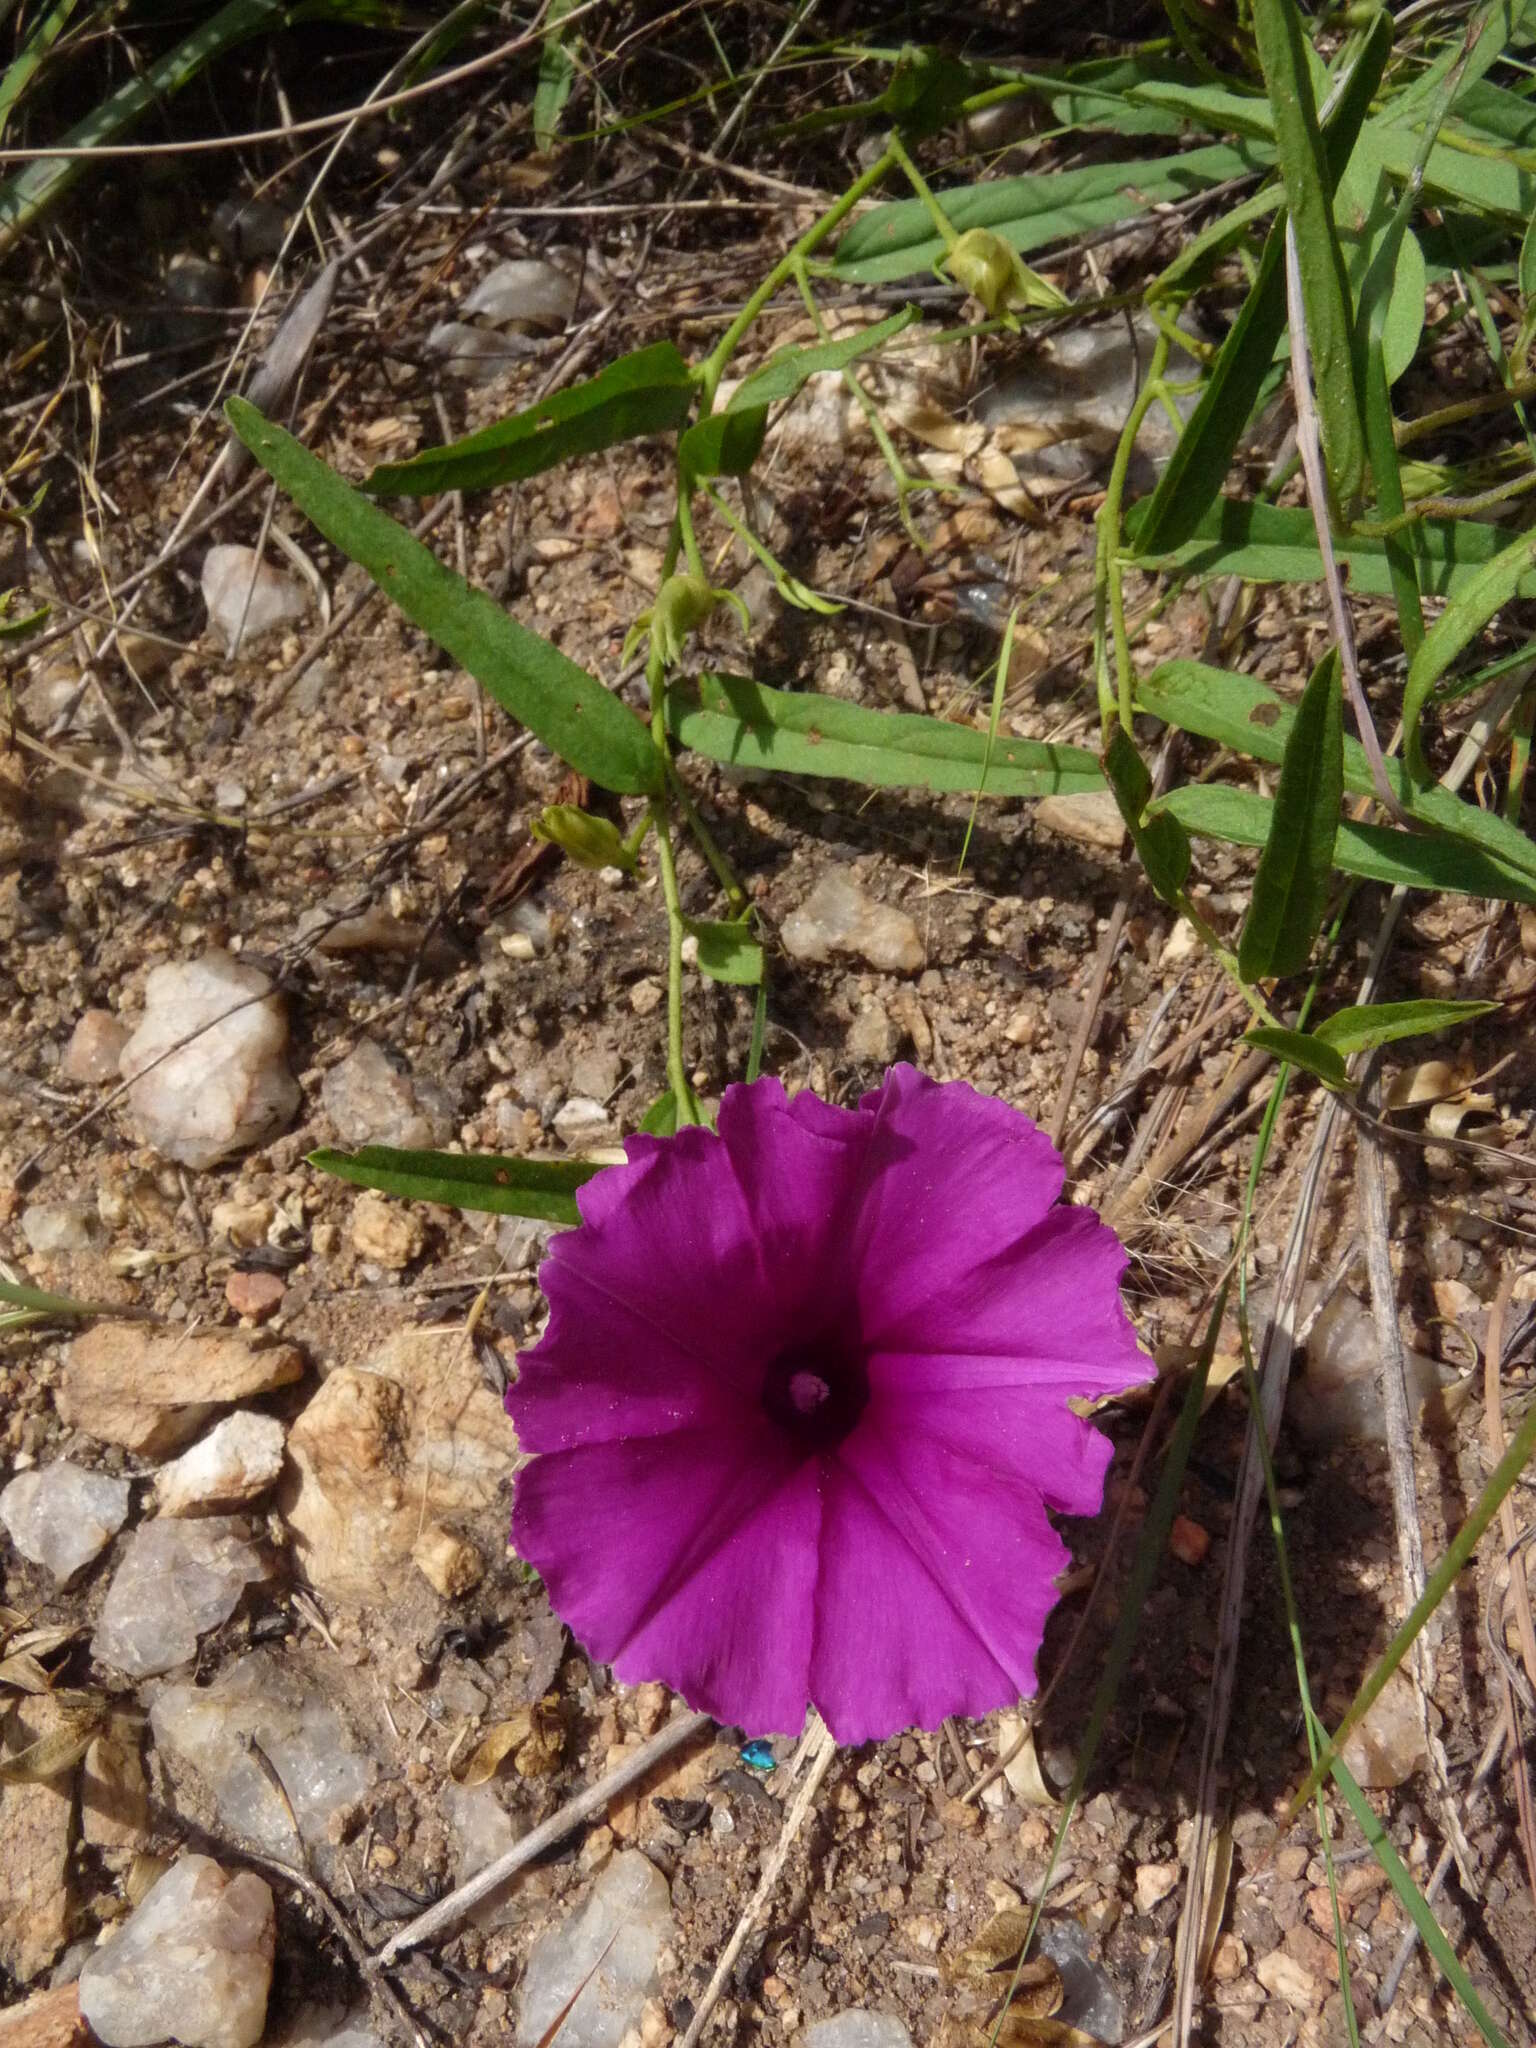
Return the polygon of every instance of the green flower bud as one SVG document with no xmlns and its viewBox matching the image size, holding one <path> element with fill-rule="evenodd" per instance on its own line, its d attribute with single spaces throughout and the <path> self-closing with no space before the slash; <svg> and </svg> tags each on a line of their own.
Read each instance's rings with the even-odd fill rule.
<svg viewBox="0 0 1536 2048">
<path fill-rule="evenodd" d="M 592 869 L 614 867 L 631 873 L 636 865 L 634 856 L 612 822 L 573 805 L 559 804 L 546 807 L 531 829 L 534 838 L 559 846 L 577 865 Z"/>
<path fill-rule="evenodd" d="M 957 282 L 979 301 L 989 318 L 1007 318 L 1013 307 L 1026 306 L 1048 311 L 1067 311 L 1069 302 L 1048 282 L 1026 266 L 1009 243 L 988 229 L 973 229 L 960 236 L 945 258 L 946 267 Z"/>
</svg>

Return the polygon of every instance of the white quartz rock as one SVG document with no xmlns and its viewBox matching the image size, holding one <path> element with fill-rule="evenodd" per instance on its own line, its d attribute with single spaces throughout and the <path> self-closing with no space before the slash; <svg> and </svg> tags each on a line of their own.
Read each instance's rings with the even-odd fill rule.
<svg viewBox="0 0 1536 2048">
<path fill-rule="evenodd" d="M 141 1138 L 168 1158 L 195 1168 L 206 1168 L 279 1132 L 299 1106 L 300 1092 L 285 1059 L 289 1030 L 283 1001 L 266 974 L 215 949 L 193 961 L 158 966 L 146 979 L 144 1018 L 123 1050 L 121 1072 L 130 1081 L 129 1108 Z"/>
<path fill-rule="evenodd" d="M 232 1616 L 246 1585 L 269 1576 L 270 1562 L 249 1536 L 248 1525 L 238 1518 L 211 1517 L 197 1520 L 155 1520 L 136 1529 L 109 1587 L 91 1648 L 96 1660 L 137 1680 L 169 1670 L 195 1656 L 199 1637 Z"/>
<path fill-rule="evenodd" d="M 658 1956 L 674 1933 L 668 1887 L 660 1872 L 638 1850 L 619 1853 L 602 1872 L 585 1904 L 538 1940 L 527 1963 L 515 2048 L 534 2048 L 561 2013 L 565 2014 L 559 2033 L 561 2048 L 616 2048 L 627 2030 L 638 2023 L 642 2008 L 657 1985 Z"/>
<path fill-rule="evenodd" d="M 231 1667 L 210 1687 L 181 1683 L 167 1686 L 154 1701 L 150 1719 L 158 1748 L 190 1764 L 213 1792 L 224 1826 L 277 1856 L 292 1857 L 295 1848 L 289 1816 L 252 1749 L 253 1741 L 278 1776 L 305 1843 L 323 1845 L 332 1816 L 359 1800 L 377 1776 L 374 1760 L 358 1750 L 333 1707 L 310 1691 L 273 1656 L 258 1649 Z"/>
<path fill-rule="evenodd" d="M 189 2048 L 254 2048 L 264 2033 L 274 1951 L 274 1913 L 271 1889 L 250 1871 L 230 1877 L 209 1857 L 188 1854 L 159 1879 L 109 1943 L 94 1952 L 79 1976 L 80 2012 L 105 2048 L 151 2048 L 173 2040 Z"/>
<path fill-rule="evenodd" d="M 28 1559 L 43 1566 L 60 1585 L 98 1556 L 125 1522 L 131 1493 L 129 1481 L 90 1471 L 63 1459 L 18 1475 L 0 1493 L 0 1517 L 18 1550 Z"/>
<path fill-rule="evenodd" d="M 204 561 L 201 584 L 210 624 L 231 654 L 273 630 L 302 620 L 309 607 L 309 595 L 300 585 L 263 560 L 259 563 L 254 551 L 242 545 L 229 544 L 212 547 Z"/>
<path fill-rule="evenodd" d="M 219 1423 L 215 1429 L 157 1474 L 155 1504 L 159 1516 L 180 1517 L 227 1510 L 253 1499 L 276 1482 L 283 1465 L 284 1430 L 277 1418 L 239 1410 Z"/>
</svg>

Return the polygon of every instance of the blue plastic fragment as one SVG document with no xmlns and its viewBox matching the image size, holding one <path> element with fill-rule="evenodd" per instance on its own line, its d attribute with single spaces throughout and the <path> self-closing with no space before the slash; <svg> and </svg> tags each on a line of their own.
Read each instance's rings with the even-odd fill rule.
<svg viewBox="0 0 1536 2048">
<path fill-rule="evenodd" d="M 750 1768 L 766 1774 L 772 1772 L 777 1767 L 771 1744 L 768 1740 L 759 1738 L 746 1743 L 740 1753 L 742 1762 Z"/>
</svg>

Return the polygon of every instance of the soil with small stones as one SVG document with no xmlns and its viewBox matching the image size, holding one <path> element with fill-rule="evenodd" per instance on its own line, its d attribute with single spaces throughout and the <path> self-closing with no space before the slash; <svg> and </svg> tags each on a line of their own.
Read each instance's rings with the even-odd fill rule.
<svg viewBox="0 0 1536 2048">
<path fill-rule="evenodd" d="M 27 1283 L 192 1329 L 235 1326 L 228 1284 L 238 1270 L 278 1273 L 285 1291 L 266 1331 L 302 1347 L 307 1380 L 258 1404 L 291 1422 L 328 1374 L 367 1363 L 401 1327 L 438 1325 L 499 1384 L 541 1325 L 533 1263 L 492 1218 L 423 1209 L 419 1251 L 389 1271 L 353 1243 L 357 1192 L 306 1163 L 336 1136 L 321 1101 L 324 1078 L 365 1038 L 444 1095 L 462 1148 L 565 1156 L 556 1121 L 572 1096 L 601 1101 L 616 1146 L 663 1089 L 665 919 L 654 879 L 581 870 L 529 840 L 532 819 L 571 792 L 565 769 L 380 601 L 313 651 L 321 621 L 230 661 L 206 629 L 196 578 L 211 541 L 257 541 L 265 499 L 241 501 L 152 580 L 130 672 L 113 658 L 65 718 L 103 592 L 156 555 L 218 447 L 210 428 L 188 427 L 163 344 L 147 365 L 108 379 L 92 493 L 55 488 L 38 517 L 39 583 L 77 630 L 9 668 L 15 722 L 0 784 L 4 1254 Z M 960 800 L 721 770 L 688 756 L 684 779 L 770 935 L 765 1070 L 849 1103 L 900 1056 L 1051 1119 L 1081 1026 L 1089 1031 L 1066 1122 L 1074 1197 L 1104 1207 L 1133 1246 L 1129 1298 L 1143 1342 L 1173 1369 L 1186 1362 L 1228 1264 L 1265 1078 L 1230 1090 L 1240 1029 L 1214 973 L 1116 851 L 1054 828 L 1025 805 Z M 278 1510 L 269 1519 L 282 1567 L 198 1653 L 199 1683 L 268 1645 L 337 1710 L 380 1769 L 313 1869 L 368 1948 L 455 1879 L 458 1853 L 443 1790 L 484 1731 L 548 1689 L 561 1738 L 549 1769 L 494 1781 L 518 1831 L 553 1812 L 655 1721 L 654 1704 L 587 1664 L 504 1545 L 506 1500 L 466 1528 L 493 1564 L 475 1590 L 450 1601 L 409 1570 L 377 1600 L 312 1599 Z M 1006 733 L 1096 743 L 1086 655 L 1096 491 L 1091 477 L 1032 524 L 963 473 L 961 499 L 922 507 L 936 555 L 914 559 L 869 437 L 817 441 L 814 418 L 767 458 L 761 510 L 797 575 L 856 601 L 838 620 L 807 620 L 755 582 L 750 636 L 722 610 L 704 634 L 707 659 L 770 682 L 984 723 L 995 645 L 964 593 L 992 581 L 1032 594 L 1033 653 L 1006 697 Z M 716 2017 L 714 2038 L 777 2043 L 849 2005 L 899 2012 L 922 2044 L 969 2013 L 955 1960 L 992 1917 L 1044 1883 L 1055 1815 L 988 1774 L 999 1733 L 989 1722 L 912 1734 L 838 1758 Z M 411 221 L 391 296 L 347 279 L 299 414 L 305 440 L 348 476 L 483 423 L 644 340 L 712 337 L 792 217 L 750 242 L 733 215 L 669 215 L 652 246 L 637 223 L 563 222 L 585 262 L 578 349 L 542 341 L 493 382 L 466 386 L 427 366 L 426 338 L 497 258 L 524 252 L 514 227 L 473 207 L 517 195 L 518 156 L 465 179 L 453 218 Z M 1180 1509 L 1194 1531 L 1164 1566 L 1046 1903 L 1086 1929 L 1133 2038 L 1166 2012 L 1181 1891 L 1137 1876 L 1178 1860 L 1189 1837 L 1245 1407 L 1229 1383 L 1203 1419 Z M 579 1902 L 614 1849 L 637 1844 L 669 1878 L 678 1930 L 641 2038 L 656 2048 L 684 2025 L 781 1829 L 788 1772 L 756 1773 L 724 1730 L 519 1877 L 498 1914 L 405 1962 L 396 1981 L 410 2008 L 452 2043 L 502 2041 L 531 1943 Z M 1307 1761 L 1272 1549 L 1256 1543 L 1221 1803 L 1235 1862 L 1201 2024 L 1211 2043 L 1331 2043 L 1346 2036 L 1315 1817 L 1278 1826 Z M 150 969 L 219 947 L 268 968 L 284 996 L 303 1107 L 276 1140 L 222 1167 L 190 1173 L 137 1143 L 113 1087 L 65 1080 L 64 1053 L 84 1011 L 136 1021 Z M 670 502 L 668 451 L 643 442 L 446 510 L 431 544 L 571 656 L 610 681 L 663 558 Z M 1334 1724 L 1403 1612 L 1385 1454 L 1374 1440 L 1306 1444 L 1283 1435 L 1278 1462 L 1317 1710 Z M 1436 1143 L 1415 1110 L 1387 1157 L 1407 1340 L 1464 1370 L 1518 1246 L 1527 1201 L 1498 1156 Z M 1050 1626 L 1041 1670 L 1056 1680 L 1035 1744 L 1054 1787 L 1070 1775 L 1173 1412 L 1143 1399 L 1109 1411 L 1120 1538 L 1070 1662 L 1062 1663 L 1113 1519 L 1065 1531 L 1083 1570 Z M 1509 2039 L 1527 2038 L 1536 1944 L 1505 1762 L 1465 1820 L 1474 1869 L 1441 1893 L 1438 1914 Z M 1368 2038 L 1425 2045 L 1471 2036 L 1442 1984 L 1416 1959 L 1386 2020 L 1374 2008 L 1405 1919 L 1347 1816 L 1336 1814 L 1350 1971 Z M 1385 992 L 1525 995 L 1536 975 L 1529 921 L 1452 898 L 1410 911 Z M 121 1914 L 138 1854 L 192 1845 L 240 1862 L 203 1785 L 150 1743 L 151 1825 L 137 1848 L 74 1847 L 67 1872 L 73 1928 L 86 1937 Z M 832 867 L 915 920 L 925 964 L 909 975 L 791 960 L 773 936 Z M 3 1475 L 61 1457 L 139 1478 L 135 1461 L 61 1422 L 55 1403 L 66 1332 L 47 1323 L 9 1334 L 0 1373 Z M 1461 1799 L 1502 1708 L 1481 1572 L 1452 1597 L 1433 1653 L 1433 1716 Z M 185 199 L 158 238 L 71 259 L 81 321 L 153 335 L 169 255 L 204 251 L 207 229 Z M 125 1535 L 65 1594 L 4 1544 L 0 1590 L 17 1627 L 73 1630 L 46 1660 L 56 1683 L 122 1693 L 87 1641 Z M 354 1964 L 302 1891 L 282 1882 L 269 2039 L 305 2001 L 358 1996 Z M 1487 1476 L 1480 1383 L 1418 1447 L 1425 1552 L 1436 1559 Z M 1496 1018 L 1456 1043 L 1464 1078 L 1491 1073 L 1462 1131 L 1529 1158 L 1533 1054 Z M 1292 594 L 1257 593 L 1224 657 L 1293 694 L 1321 647 L 1321 620 Z M 751 994 L 688 976 L 686 1060 L 706 1098 L 745 1071 Z M 1257 1211 L 1257 1277 L 1273 1282 L 1318 1105 L 1293 1087 Z M 1351 1132 L 1328 1178 L 1316 1279 L 1361 1295 Z M 1421 1884 L 1446 1839 L 1432 1778 L 1372 1799 Z M 21 1232 L 25 1209 L 81 1203 L 105 1220 L 97 1249 L 38 1255 Z M 1246 902 L 1248 857 L 1201 847 L 1201 908 L 1230 937 Z M 275 512 L 338 614 L 366 582 L 279 500 Z M 1137 661 L 1203 653 L 1210 615 L 1191 591 L 1147 628 Z M 1380 913 L 1368 890 L 1349 911 L 1333 998 L 1347 1002 Z M 70 400 L 46 429 L 52 468 L 87 459 L 87 412 Z M 545 204 L 586 197 L 581 166 L 527 162 Z M 719 914 L 710 869 L 685 849 L 680 883 L 690 915 Z M 264 1211 L 260 1244 L 232 1244 L 213 1219 L 231 1200 Z M 1125 937 L 1089 1019 L 1097 956 L 1122 898 Z M 636 190 L 664 204 L 674 172 L 636 149 Z M 45 327 L 31 388 L 65 375 L 61 340 Z M 206 340 L 174 357 L 209 397 L 215 367 Z M 1025 342 L 987 348 L 973 381 L 999 376 Z M 957 371 L 933 402 L 962 415 L 970 387 Z M 626 830 L 635 808 L 590 799 Z M 0 1975 L 0 2003 L 33 1988 Z"/>
</svg>

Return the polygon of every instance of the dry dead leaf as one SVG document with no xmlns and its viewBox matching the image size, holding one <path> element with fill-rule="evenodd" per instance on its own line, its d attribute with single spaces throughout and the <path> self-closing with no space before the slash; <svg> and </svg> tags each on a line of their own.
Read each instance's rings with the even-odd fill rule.
<svg viewBox="0 0 1536 2048">
<path fill-rule="evenodd" d="M 1054 1809 L 1058 1802 L 1044 1781 L 1035 1747 L 1032 1726 L 1017 1711 L 1007 1711 L 999 1715 L 997 1740 L 999 1757 L 1004 1759 L 1003 1775 L 1014 1795 L 1026 1808 Z"/>
</svg>

